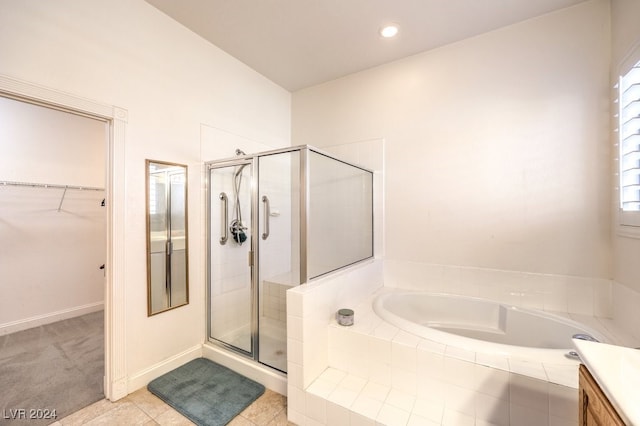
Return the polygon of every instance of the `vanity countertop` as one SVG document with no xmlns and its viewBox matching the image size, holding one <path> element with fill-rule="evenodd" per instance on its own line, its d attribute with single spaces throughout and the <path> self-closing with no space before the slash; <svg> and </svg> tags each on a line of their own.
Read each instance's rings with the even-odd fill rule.
<svg viewBox="0 0 640 426">
<path fill-rule="evenodd" d="M 573 342 L 582 361 L 586 366 L 624 422 L 630 425 L 640 425 L 640 374 L 640 350 L 631 348 L 581 340 L 574 339 Z"/>
</svg>

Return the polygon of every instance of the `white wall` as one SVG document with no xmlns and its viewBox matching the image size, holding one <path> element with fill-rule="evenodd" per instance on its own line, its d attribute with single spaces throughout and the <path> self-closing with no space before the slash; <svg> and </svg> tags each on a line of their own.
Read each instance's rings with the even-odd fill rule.
<svg viewBox="0 0 640 426">
<path fill-rule="evenodd" d="M 640 232 L 619 232 L 623 229 L 618 227 L 617 215 L 613 213 L 612 237 L 614 252 L 613 284 L 614 320 L 636 338 L 640 340 L 640 313 L 638 309 L 640 302 L 640 249 Z M 640 60 L 640 28 L 637 23 L 640 12 L 640 2 L 632 0 L 611 0 L 611 43 L 612 47 L 611 70 L 611 87 L 615 84 L 620 74 L 620 67 L 625 61 L 633 59 L 629 55 L 635 53 L 633 60 Z M 616 119 L 612 117 L 611 124 L 611 160 L 612 168 L 615 172 L 618 165 L 615 159 L 617 155 L 617 139 L 618 135 L 613 129 L 617 127 Z M 616 193 L 612 198 L 612 211 L 618 212 L 618 197 Z M 618 183 L 614 181 L 611 187 L 616 187 Z M 612 101 L 616 93 L 612 90 Z"/>
<path fill-rule="evenodd" d="M 17 331 L 102 309 L 104 297 L 104 272 L 98 268 L 106 262 L 106 210 L 100 203 L 105 197 L 105 191 L 81 191 L 70 189 L 65 193 L 64 189 L 4 185 L 0 185 L 0 283 L 0 335 Z M 0 181 L 6 181 L 79 186 L 104 188 L 106 145 L 109 127 L 103 122 L 6 98 L 0 97 Z"/>
<path fill-rule="evenodd" d="M 0 97 L 0 180 L 64 185 L 87 186 L 103 188 L 105 184 L 105 157 L 108 134 L 108 123 L 7 98 Z"/>
<path fill-rule="evenodd" d="M 307 143 L 319 146 L 381 137 L 386 140 L 385 249 L 387 259 L 440 264 L 604 278 L 610 278 L 610 243 L 608 116 L 609 7 L 607 1 L 593 0 L 580 5 L 294 93 L 292 120 L 292 143 Z"/>
<path fill-rule="evenodd" d="M 290 140 L 290 94 L 170 19 L 141 0 L 118 0 L 107 2 L 96 0 L 64 0 L 53 2 L 0 0 L 0 73 L 5 75 L 123 108 L 128 111 L 125 160 L 126 199 L 125 224 L 126 243 L 124 257 L 126 319 L 126 370 L 133 389 L 151 368 L 176 355 L 197 347 L 204 341 L 205 325 L 202 201 L 202 157 L 201 124 L 275 146 L 289 145 Z M 146 312 L 145 195 L 144 158 L 189 164 L 189 195 L 190 305 L 149 318 Z"/>
<path fill-rule="evenodd" d="M 634 48 L 640 50 L 640 27 L 637 23 L 640 16 L 640 2 L 632 0 L 612 0 L 611 5 L 612 54 L 611 67 L 611 86 L 616 83 L 619 76 L 619 66 L 628 56 Z M 640 233 L 637 238 L 619 235 L 615 222 L 613 238 L 615 252 L 614 279 L 640 293 L 640 263 L 638 259 L 640 255 Z M 618 134 L 612 131 L 612 159 L 617 156 L 615 143 Z M 614 201 L 613 210 L 617 212 L 617 197 L 612 197 Z M 616 121 L 612 119 L 612 127 L 616 127 Z M 612 160 L 613 168 L 618 165 Z"/>
</svg>

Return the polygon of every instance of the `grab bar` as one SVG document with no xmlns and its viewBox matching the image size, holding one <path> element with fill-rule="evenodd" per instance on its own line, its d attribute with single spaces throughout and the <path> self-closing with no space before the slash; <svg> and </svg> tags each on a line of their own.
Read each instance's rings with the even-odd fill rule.
<svg viewBox="0 0 640 426">
<path fill-rule="evenodd" d="M 228 199 L 226 193 L 222 192 L 219 194 L 219 198 L 221 201 L 221 237 L 219 241 L 220 245 L 225 245 L 228 239 L 228 229 L 227 225 L 228 221 Z"/>
<path fill-rule="evenodd" d="M 265 204 L 263 212 L 264 222 L 264 232 L 262 235 L 262 239 L 265 240 L 269 237 L 270 231 L 269 227 L 270 209 L 270 203 L 268 197 L 264 194 L 261 201 Z"/>
</svg>

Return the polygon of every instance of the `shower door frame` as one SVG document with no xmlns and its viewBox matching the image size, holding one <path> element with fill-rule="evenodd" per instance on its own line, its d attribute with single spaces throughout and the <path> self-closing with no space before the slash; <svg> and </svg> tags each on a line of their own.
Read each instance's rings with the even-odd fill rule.
<svg viewBox="0 0 640 426">
<path fill-rule="evenodd" d="M 300 279 L 300 283 L 305 283 L 307 274 L 306 261 L 301 261 L 307 253 L 307 226 L 306 221 L 308 209 L 308 190 L 306 180 L 308 154 L 306 145 L 266 151 L 205 162 L 205 180 L 207 192 L 206 212 L 207 276 L 206 294 L 207 306 L 207 336 L 206 341 L 248 358 L 273 370 L 286 374 L 287 373 L 260 361 L 259 326 L 259 282 L 260 278 L 259 215 L 259 157 L 295 152 L 300 152 Z M 251 265 L 250 269 L 251 277 L 251 351 L 249 352 L 215 338 L 211 337 L 211 285 L 212 271 L 211 256 L 212 230 L 215 226 L 211 222 L 211 209 L 213 190 L 210 179 L 212 169 L 237 166 L 244 164 L 251 164 L 251 220 L 252 224 L 251 235 Z"/>
<path fill-rule="evenodd" d="M 341 267 L 313 277 L 308 277 L 308 264 L 309 242 L 308 233 L 310 205 L 310 180 L 308 176 L 310 169 L 310 159 L 309 150 L 319 154 L 369 173 L 373 181 L 374 172 L 367 168 L 337 158 L 333 155 L 309 145 L 299 145 L 288 147 L 205 162 L 206 172 L 205 180 L 207 199 L 206 207 L 207 257 L 207 283 L 206 287 L 207 307 L 207 341 L 247 357 L 273 370 L 282 371 L 259 361 L 259 326 L 258 322 L 260 265 L 259 228 L 259 157 L 281 154 L 296 151 L 300 153 L 300 182 L 299 231 L 300 235 L 299 254 L 299 285 L 313 281 L 341 269 L 369 261 L 375 257 L 374 246 L 374 222 L 372 216 L 372 255 Z M 231 345 L 211 337 L 211 311 L 210 306 L 211 266 L 211 230 L 213 225 L 210 220 L 212 189 L 210 183 L 210 169 L 233 166 L 251 163 L 251 217 L 253 229 L 251 231 L 251 292 L 252 296 L 251 305 L 251 332 L 252 352 L 248 353 Z M 372 197 L 371 213 L 373 217 L 375 204 Z"/>
<path fill-rule="evenodd" d="M 210 161 L 205 163 L 206 171 L 205 181 L 207 190 L 206 214 L 207 250 L 207 282 L 206 289 L 207 313 L 207 341 L 221 346 L 236 353 L 257 361 L 259 356 L 258 331 L 258 280 L 257 231 L 253 225 L 258 218 L 258 202 L 254 192 L 257 191 L 257 181 L 258 177 L 257 168 L 258 156 L 246 155 L 218 161 Z M 237 166 L 250 165 L 251 169 L 250 191 L 251 207 L 251 219 L 249 259 L 248 260 L 250 272 L 251 316 L 250 330 L 251 336 L 251 351 L 246 351 L 227 342 L 211 337 L 211 274 L 212 270 L 211 261 L 211 233 L 213 226 L 211 222 L 211 211 L 212 191 L 210 179 L 211 170 Z"/>
</svg>

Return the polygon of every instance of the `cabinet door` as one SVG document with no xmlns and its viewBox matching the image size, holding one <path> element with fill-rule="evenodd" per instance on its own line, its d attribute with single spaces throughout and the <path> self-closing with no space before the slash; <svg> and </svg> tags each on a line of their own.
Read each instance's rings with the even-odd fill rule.
<svg viewBox="0 0 640 426">
<path fill-rule="evenodd" d="M 624 426 L 625 424 L 621 419 L 609 401 L 584 365 L 580 365 L 579 374 L 579 426 Z"/>
</svg>

